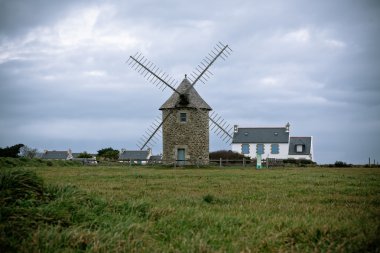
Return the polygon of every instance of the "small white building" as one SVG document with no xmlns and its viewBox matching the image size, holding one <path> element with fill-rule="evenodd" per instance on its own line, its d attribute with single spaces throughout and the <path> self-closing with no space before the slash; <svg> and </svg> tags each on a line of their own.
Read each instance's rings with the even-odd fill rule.
<svg viewBox="0 0 380 253">
<path fill-rule="evenodd" d="M 313 160 L 313 154 L 312 137 L 290 137 L 290 125 L 288 122 L 285 127 L 249 127 L 239 128 L 236 124 L 234 127 L 234 132 L 232 144 L 232 151 L 234 151 L 243 154 L 252 158 L 256 158 L 256 154 L 260 154 L 263 159 L 269 158 L 280 159 L 287 159 L 291 158 L 296 159 L 302 159 Z"/>
</svg>

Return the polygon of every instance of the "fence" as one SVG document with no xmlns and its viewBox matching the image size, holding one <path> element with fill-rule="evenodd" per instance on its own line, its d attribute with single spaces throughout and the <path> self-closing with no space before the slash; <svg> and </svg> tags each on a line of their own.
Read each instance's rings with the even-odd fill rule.
<svg viewBox="0 0 380 253">
<path fill-rule="evenodd" d="M 159 166 L 178 167 L 192 166 L 201 167 L 205 166 L 220 167 L 240 166 L 245 167 L 256 167 L 257 162 L 256 159 L 245 159 L 247 158 L 239 159 L 224 159 L 220 158 L 218 159 L 211 159 L 207 162 L 200 160 L 153 160 L 145 159 L 133 160 L 111 161 L 99 161 L 99 165 L 109 165 L 130 166 L 134 166 L 143 165 L 150 166 L 161 165 Z M 283 160 L 271 159 L 263 159 L 262 162 L 262 167 L 273 167 L 284 166 Z"/>
</svg>

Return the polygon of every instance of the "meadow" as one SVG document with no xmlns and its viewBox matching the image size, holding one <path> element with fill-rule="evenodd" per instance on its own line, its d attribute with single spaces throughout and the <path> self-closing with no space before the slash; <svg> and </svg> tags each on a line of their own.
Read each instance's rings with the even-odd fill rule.
<svg viewBox="0 0 380 253">
<path fill-rule="evenodd" d="M 41 180 L 41 189 L 29 196 L 2 206 L 0 232 L 5 239 L 0 241 L 4 246 L 5 251 L 34 252 L 280 252 L 380 252 L 380 169 L 362 168 L 277 168 L 258 170 L 251 168 L 157 168 L 139 166 L 131 167 L 74 166 L 62 167 L 53 166 L 41 168 L 33 167 L 26 170 Z"/>
</svg>

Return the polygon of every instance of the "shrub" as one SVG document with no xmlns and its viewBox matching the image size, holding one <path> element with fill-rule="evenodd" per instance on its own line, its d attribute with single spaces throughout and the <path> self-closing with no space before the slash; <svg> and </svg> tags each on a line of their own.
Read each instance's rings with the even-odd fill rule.
<svg viewBox="0 0 380 253">
<path fill-rule="evenodd" d="M 352 165 L 350 164 L 348 164 L 342 161 L 336 161 L 334 165 L 336 167 L 352 167 Z"/>
<path fill-rule="evenodd" d="M 43 190 L 43 183 L 41 178 L 37 176 L 34 172 L 26 170 L 15 170 L 5 169 L 0 171 L 0 201 L 1 205 L 3 205 L 14 202 L 21 199 L 33 198 L 42 196 Z"/>
<path fill-rule="evenodd" d="M 306 167 L 306 165 L 315 164 L 317 164 L 311 160 L 304 159 L 300 159 L 288 158 L 290 159 L 283 160 L 284 165 L 285 164 L 289 164 L 288 165 L 290 164 L 299 166 L 304 167 Z"/>
<path fill-rule="evenodd" d="M 104 201 L 94 196 L 91 196 L 72 187 L 67 186 L 63 187 L 52 186 L 44 187 L 42 179 L 33 172 L 28 170 L 0 169 L 0 252 L 40 252 L 46 245 L 53 243 L 53 248 L 41 252 L 51 252 L 56 251 L 62 244 L 56 244 L 43 237 L 31 238 L 41 231 L 45 231 L 47 228 L 58 229 L 57 233 L 49 236 L 58 236 L 63 228 L 74 227 L 79 224 L 88 228 L 97 226 L 99 215 L 103 214 L 108 205 Z M 63 243 L 68 243 L 67 247 L 71 249 L 71 252 L 82 252 L 82 245 L 71 245 L 67 238 L 64 238 Z M 36 240 L 42 240 L 40 245 Z"/>
<path fill-rule="evenodd" d="M 209 157 L 212 160 L 216 160 L 222 158 L 222 159 L 235 160 L 240 160 L 244 158 L 249 159 L 251 158 L 244 156 L 244 155 L 237 152 L 236 152 L 229 150 L 220 150 L 218 151 L 210 152 Z"/>
<path fill-rule="evenodd" d="M 93 156 L 92 155 L 87 153 L 88 152 L 83 152 L 79 154 L 78 157 L 79 158 L 92 158 Z"/>
<path fill-rule="evenodd" d="M 11 157 L 15 158 L 19 156 L 20 148 L 24 146 L 24 144 L 17 144 L 15 145 L 10 147 L 0 148 L 0 157 Z"/>
<path fill-rule="evenodd" d="M 104 148 L 98 151 L 98 152 L 97 156 L 104 159 L 111 160 L 117 160 L 119 157 L 119 151 L 114 149 L 110 147 L 108 148 Z"/>
</svg>

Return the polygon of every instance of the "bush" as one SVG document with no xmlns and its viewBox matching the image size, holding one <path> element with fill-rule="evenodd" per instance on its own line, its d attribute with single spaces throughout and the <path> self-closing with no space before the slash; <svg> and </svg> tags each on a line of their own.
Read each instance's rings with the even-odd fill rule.
<svg viewBox="0 0 380 253">
<path fill-rule="evenodd" d="M 23 144 L 18 144 L 10 147 L 0 148 L 0 157 L 11 157 L 15 158 L 19 157 L 20 148 L 21 148 L 25 145 Z"/>
<path fill-rule="evenodd" d="M 0 169 L 0 252 L 40 252 L 42 248 L 51 243 L 55 246 L 45 252 L 51 252 L 55 251 L 62 246 L 59 242 L 52 242 L 48 240 L 46 236 L 38 239 L 41 240 L 39 245 L 33 236 L 49 228 L 53 229 L 57 228 L 56 234 L 47 236 L 56 236 L 61 234 L 62 228 L 75 227 L 76 223 L 88 228 L 95 227 L 98 221 L 98 217 L 103 214 L 108 205 L 104 201 L 80 191 L 73 187 L 62 187 L 52 186 L 44 187 L 43 180 L 33 172 L 28 170 Z M 67 243 L 66 247 L 72 250 L 68 252 L 82 252 L 81 245 L 71 245 L 69 239 L 64 238 L 63 243 Z"/>
<path fill-rule="evenodd" d="M 244 156 L 244 155 L 237 152 L 236 152 L 229 150 L 218 150 L 220 151 L 215 151 L 210 153 L 209 156 L 210 159 L 213 160 L 217 160 L 221 158 L 225 160 L 227 159 L 230 160 L 242 160 L 243 158 L 250 159 L 249 157 Z"/>
<path fill-rule="evenodd" d="M 284 164 L 293 165 L 304 167 L 306 167 L 306 165 L 312 165 L 317 164 L 311 160 L 304 159 L 300 159 L 288 158 L 290 159 L 283 160 L 283 162 Z"/>
<path fill-rule="evenodd" d="M 34 172 L 25 170 L 15 170 L 5 169 L 1 170 L 0 179 L 0 205 L 9 204 L 21 199 L 33 198 L 42 196 L 43 190 L 43 184 L 42 179 L 37 176 Z"/>
<path fill-rule="evenodd" d="M 352 165 L 350 164 L 348 164 L 342 161 L 336 161 L 334 165 L 336 167 L 352 167 Z"/>
<path fill-rule="evenodd" d="M 108 148 L 104 148 L 98 151 L 97 157 L 109 160 L 117 160 L 119 157 L 119 151 L 114 149 L 110 147 Z"/>
<path fill-rule="evenodd" d="M 93 156 L 92 155 L 87 153 L 88 152 L 83 152 L 79 154 L 78 157 L 79 158 L 92 158 Z"/>
</svg>

